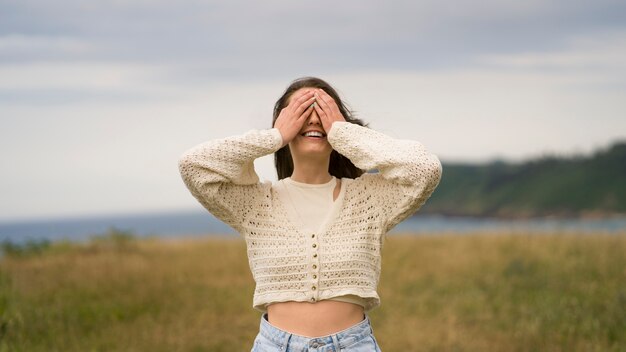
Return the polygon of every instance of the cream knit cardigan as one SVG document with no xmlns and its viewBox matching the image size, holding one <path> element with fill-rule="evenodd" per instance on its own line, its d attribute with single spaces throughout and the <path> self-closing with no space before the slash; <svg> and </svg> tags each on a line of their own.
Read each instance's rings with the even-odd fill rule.
<svg viewBox="0 0 626 352">
<path fill-rule="evenodd" d="M 356 166 L 365 170 L 377 169 L 379 173 L 366 173 L 355 179 L 343 178 L 339 195 L 319 232 L 303 231 L 289 215 L 288 205 L 280 201 L 270 181 L 260 182 L 253 163 L 256 158 L 275 152 L 282 146 L 282 137 L 277 129 L 251 130 L 244 134 L 205 142 L 185 152 L 179 160 L 179 168 L 184 182 L 195 198 L 212 214 L 238 231 L 246 241 L 249 265 L 256 284 L 253 301 L 254 308 L 264 312 L 270 303 L 288 301 L 305 301 L 312 302 L 350 294 L 365 298 L 367 312 L 380 304 L 377 288 L 381 267 L 381 253 L 383 237 L 393 227 L 418 210 L 430 196 L 440 181 L 442 170 L 440 160 L 417 141 L 395 139 L 374 130 L 347 122 L 334 122 L 326 138 L 335 150 L 349 159 Z"/>
</svg>

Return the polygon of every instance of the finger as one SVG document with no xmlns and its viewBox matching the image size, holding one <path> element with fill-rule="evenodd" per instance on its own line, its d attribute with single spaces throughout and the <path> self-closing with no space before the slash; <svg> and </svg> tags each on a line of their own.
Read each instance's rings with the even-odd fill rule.
<svg viewBox="0 0 626 352">
<path fill-rule="evenodd" d="M 320 107 L 324 112 L 326 115 L 330 115 L 331 111 L 332 111 L 326 99 L 323 95 L 318 92 L 317 91 L 315 96 L 318 103 L 317 105 L 320 105 Z M 330 98 L 331 100 L 333 99 L 331 98 Z"/>
<path fill-rule="evenodd" d="M 314 103 L 310 105 L 309 106 L 305 111 L 304 111 L 300 117 L 301 118 L 305 120 L 311 115 L 315 108 L 316 105 L 318 105 Z"/>
<path fill-rule="evenodd" d="M 296 118 L 303 112 L 306 107 L 306 105 L 303 107 L 302 105 L 306 103 L 306 101 L 310 99 L 314 99 L 314 97 L 313 92 L 304 92 L 298 96 L 294 96 L 291 100 L 288 106 L 288 107 L 291 112 L 291 114 L 295 115 Z"/>
<path fill-rule="evenodd" d="M 320 105 L 320 103 L 318 103 L 313 106 L 317 114 L 320 118 L 324 120 L 328 118 L 328 116 L 326 112 Z"/>
<path fill-rule="evenodd" d="M 293 127 L 298 131 L 300 131 L 302 127 L 307 120 L 313 110 L 313 105 L 310 105 L 300 116 L 296 115 L 292 115 L 295 117 L 292 123 L 292 127 Z"/>
<path fill-rule="evenodd" d="M 322 90 L 321 91 L 321 99 L 326 103 L 326 107 L 324 107 L 328 112 L 328 116 L 332 116 L 336 119 L 345 120 L 341 111 L 337 103 L 329 94 Z"/>
<path fill-rule="evenodd" d="M 317 95 L 320 99 L 325 104 L 328 109 L 333 110 L 336 106 L 338 110 L 338 108 L 335 100 L 327 93 L 322 89 L 319 89 L 316 93 L 318 94 Z"/>
<path fill-rule="evenodd" d="M 305 101 L 312 97 L 314 97 L 314 92 L 313 90 L 310 90 L 301 92 L 296 93 L 299 95 L 294 95 L 291 100 L 289 104 L 294 109 L 298 107 Z"/>
<path fill-rule="evenodd" d="M 333 100 L 327 92 L 322 89 L 316 89 L 315 94 L 321 99 L 328 102 L 329 100 Z"/>
<path fill-rule="evenodd" d="M 312 106 L 315 101 L 315 97 L 312 95 L 311 94 L 310 98 L 304 101 L 295 109 L 294 113 L 296 116 L 300 116 L 305 110 L 306 109 Z"/>
</svg>

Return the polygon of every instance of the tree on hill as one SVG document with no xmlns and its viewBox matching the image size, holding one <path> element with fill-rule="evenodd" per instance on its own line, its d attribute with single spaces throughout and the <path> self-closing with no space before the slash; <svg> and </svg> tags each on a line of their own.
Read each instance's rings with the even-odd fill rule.
<svg viewBox="0 0 626 352">
<path fill-rule="evenodd" d="M 520 163 L 510 163 L 503 161 L 497 161 L 484 165 L 477 165 L 457 163 L 443 163 L 443 174 L 441 182 L 429 201 L 425 204 L 420 213 L 435 213 L 451 215 L 516 217 L 606 215 L 618 213 L 626 215 L 626 140 L 614 144 L 605 150 L 600 150 L 589 156 L 558 157 L 554 156 L 546 156 Z"/>
</svg>

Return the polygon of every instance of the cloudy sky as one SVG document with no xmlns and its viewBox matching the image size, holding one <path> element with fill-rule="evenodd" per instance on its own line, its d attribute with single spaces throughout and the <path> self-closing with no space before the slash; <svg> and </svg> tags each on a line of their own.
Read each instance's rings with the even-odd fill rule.
<svg viewBox="0 0 626 352">
<path fill-rule="evenodd" d="M 265 1 L 63 0 L 51 2 L 27 0 L 0 0 L 0 221 L 34 218 L 192 209 L 200 207 L 183 186 L 177 171 L 177 157 L 186 149 L 206 140 L 242 133 L 253 128 L 270 128 L 272 105 L 292 79 L 308 75 L 319 76 L 333 84 L 353 109 L 375 129 L 397 138 L 417 139 L 445 162 L 461 161 L 484 162 L 498 158 L 518 161 L 546 154 L 589 153 L 626 137 L 626 1 L 574 1 L 386 1 Z M 261 179 L 276 179 L 270 155 L 255 161 Z"/>
</svg>

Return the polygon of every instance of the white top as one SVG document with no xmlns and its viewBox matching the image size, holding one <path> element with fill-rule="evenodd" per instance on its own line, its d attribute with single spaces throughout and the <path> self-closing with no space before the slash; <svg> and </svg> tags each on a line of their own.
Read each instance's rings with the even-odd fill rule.
<svg viewBox="0 0 626 352">
<path fill-rule="evenodd" d="M 300 223 L 303 229 L 313 232 L 318 232 L 328 217 L 333 204 L 333 193 L 337 183 L 337 179 L 333 176 L 329 182 L 322 184 L 311 184 L 294 181 L 291 177 L 286 178 L 277 182 L 276 187 L 277 192 L 283 202 L 291 205 L 289 208 L 290 216 L 295 223 Z"/>
<path fill-rule="evenodd" d="M 354 179 L 342 178 L 339 195 L 317 232 L 307 230 L 289 214 L 290 205 L 279 194 L 277 187 L 269 181 L 261 182 L 254 169 L 254 159 L 276 152 L 282 145 L 282 137 L 277 129 L 251 130 L 244 134 L 205 142 L 185 152 L 179 161 L 179 170 L 186 185 L 194 197 L 212 214 L 239 232 L 246 242 L 249 265 L 256 284 L 253 301 L 253 308 L 263 311 L 272 303 L 288 301 L 316 301 L 353 295 L 362 298 L 366 311 L 378 306 L 380 301 L 377 291 L 381 267 L 381 254 L 384 236 L 389 230 L 419 209 L 430 196 L 440 181 L 442 171 L 440 161 L 417 141 L 396 139 L 368 128 L 347 122 L 334 122 L 326 137 L 334 150 L 348 158 L 356 167 L 365 170 L 377 169 L 379 173 L 366 173 Z"/>
</svg>

